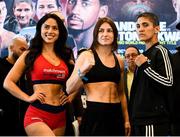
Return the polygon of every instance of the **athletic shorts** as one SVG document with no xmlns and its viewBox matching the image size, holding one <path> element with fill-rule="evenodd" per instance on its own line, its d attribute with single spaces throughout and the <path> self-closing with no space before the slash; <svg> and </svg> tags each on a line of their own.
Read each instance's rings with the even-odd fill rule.
<svg viewBox="0 0 180 137">
<path fill-rule="evenodd" d="M 123 134 L 121 129 L 123 128 L 120 126 L 124 126 L 122 119 L 121 104 L 119 103 L 107 103 L 95 102 L 87 101 L 87 108 L 86 108 L 84 113 L 83 114 L 81 123 L 80 128 L 80 136 L 120 136 Z"/>
<path fill-rule="evenodd" d="M 56 113 L 48 112 L 35 107 L 31 105 L 30 105 L 27 110 L 25 115 L 24 122 L 24 127 L 25 127 L 33 123 L 40 122 L 46 123 L 52 130 L 58 128 L 65 126 L 66 122 L 66 111 L 64 110 L 60 112 Z"/>
</svg>

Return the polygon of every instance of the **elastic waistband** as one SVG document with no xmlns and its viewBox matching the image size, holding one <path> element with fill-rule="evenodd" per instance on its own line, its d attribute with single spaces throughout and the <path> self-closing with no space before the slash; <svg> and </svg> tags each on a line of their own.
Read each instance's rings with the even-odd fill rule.
<svg viewBox="0 0 180 137">
<path fill-rule="evenodd" d="M 36 101 L 31 104 L 31 105 L 42 110 L 53 113 L 57 113 L 61 112 L 65 110 L 65 107 L 63 106 L 54 106 L 47 104 L 42 104 L 38 101 Z"/>
<path fill-rule="evenodd" d="M 50 84 L 48 83 L 53 84 L 59 84 L 64 85 L 66 83 L 64 81 L 60 80 L 32 80 L 32 84 L 34 85 L 35 84 L 45 84 L 47 83 Z"/>
<path fill-rule="evenodd" d="M 87 101 L 87 109 L 97 109 L 101 111 L 104 111 L 102 110 L 106 111 L 110 110 L 119 111 L 121 107 L 121 103 L 109 103 L 97 102 Z"/>
</svg>

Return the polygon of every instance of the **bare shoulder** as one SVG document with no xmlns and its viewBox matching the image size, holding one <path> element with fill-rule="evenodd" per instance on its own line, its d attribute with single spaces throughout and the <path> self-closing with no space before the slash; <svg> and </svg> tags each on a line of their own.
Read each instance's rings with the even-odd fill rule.
<svg viewBox="0 0 180 137">
<path fill-rule="evenodd" d="M 124 68 L 124 61 L 123 57 L 120 56 L 122 55 L 115 53 L 116 56 L 121 67 L 122 68 Z"/>
<path fill-rule="evenodd" d="M 75 63 L 75 68 L 78 67 L 78 68 L 84 64 L 87 64 L 84 62 L 89 62 L 90 61 L 94 62 L 94 56 L 92 51 L 91 50 L 88 50 L 84 51 L 80 54 Z"/>
<path fill-rule="evenodd" d="M 87 51 L 83 51 L 78 58 L 78 60 L 84 60 L 89 59 L 94 57 L 92 50 L 85 50 Z"/>
<path fill-rule="evenodd" d="M 92 56 L 93 54 L 92 50 L 90 49 L 85 51 L 82 53 L 82 54 L 86 56 Z"/>
</svg>

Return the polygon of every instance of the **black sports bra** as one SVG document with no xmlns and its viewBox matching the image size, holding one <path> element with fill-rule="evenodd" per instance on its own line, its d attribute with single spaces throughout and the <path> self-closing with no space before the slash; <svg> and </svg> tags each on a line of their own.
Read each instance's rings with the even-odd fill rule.
<svg viewBox="0 0 180 137">
<path fill-rule="evenodd" d="M 118 84 L 120 81 L 120 66 L 117 58 L 115 54 L 113 52 L 113 54 L 115 61 L 115 66 L 112 68 L 107 67 L 103 64 L 98 56 L 97 52 L 95 50 L 91 51 L 94 53 L 95 64 L 92 68 L 88 73 L 87 72 L 85 76 L 88 80 L 87 81 L 83 80 L 84 83 L 90 83 L 99 82 L 103 82 L 107 81 L 114 82 Z"/>
</svg>

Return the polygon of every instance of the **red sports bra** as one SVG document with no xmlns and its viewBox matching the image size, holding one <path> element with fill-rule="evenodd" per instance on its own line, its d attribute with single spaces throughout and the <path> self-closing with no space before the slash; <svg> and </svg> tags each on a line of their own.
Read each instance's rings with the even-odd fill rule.
<svg viewBox="0 0 180 137">
<path fill-rule="evenodd" d="M 62 84 L 65 82 L 66 82 L 69 72 L 68 73 L 68 68 L 64 61 L 62 60 L 61 60 L 59 65 L 57 66 L 52 65 L 49 61 L 44 58 L 43 55 L 39 55 L 35 61 L 34 63 L 33 70 L 30 72 L 33 85 L 34 84 L 43 84 L 47 83 Z"/>
</svg>

